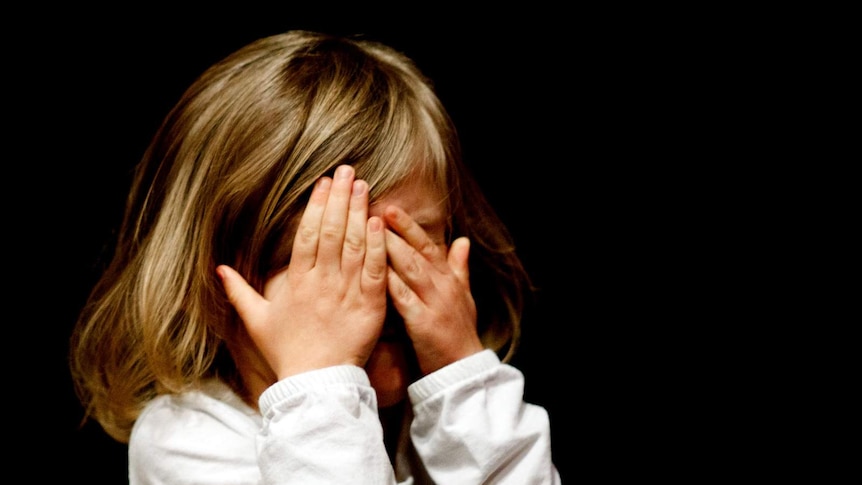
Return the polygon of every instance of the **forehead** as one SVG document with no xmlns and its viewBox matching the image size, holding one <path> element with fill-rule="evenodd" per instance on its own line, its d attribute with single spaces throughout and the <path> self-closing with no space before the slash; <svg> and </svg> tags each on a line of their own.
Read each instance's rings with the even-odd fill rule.
<svg viewBox="0 0 862 485">
<path fill-rule="evenodd" d="M 445 188 L 436 186 L 423 177 L 409 177 L 406 181 L 396 186 L 384 195 L 371 202 L 369 210 L 370 215 L 381 215 L 384 208 L 389 205 L 395 205 L 400 207 L 408 213 L 415 220 L 421 224 L 445 221 L 447 217 L 446 193 Z"/>
</svg>

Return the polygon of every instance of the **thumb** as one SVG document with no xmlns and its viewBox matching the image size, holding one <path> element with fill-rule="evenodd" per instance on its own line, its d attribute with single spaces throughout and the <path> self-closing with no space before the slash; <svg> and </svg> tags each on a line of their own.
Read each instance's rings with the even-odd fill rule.
<svg viewBox="0 0 862 485">
<path fill-rule="evenodd" d="M 469 287 L 469 269 L 468 260 L 470 245 L 470 240 L 466 237 L 460 237 L 451 244 L 448 255 L 448 262 L 453 271 L 462 283 Z"/>
<path fill-rule="evenodd" d="M 215 269 L 221 280 L 223 285 L 228 299 L 246 325 L 247 327 L 250 322 L 259 321 L 264 318 L 264 312 L 263 310 L 268 302 L 252 287 L 247 282 L 239 273 L 232 268 L 226 265 L 220 265 Z"/>
</svg>

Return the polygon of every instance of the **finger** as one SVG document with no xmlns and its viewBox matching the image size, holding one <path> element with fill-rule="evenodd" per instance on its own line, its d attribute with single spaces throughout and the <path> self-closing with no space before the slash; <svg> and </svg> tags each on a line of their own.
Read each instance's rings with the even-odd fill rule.
<svg viewBox="0 0 862 485">
<path fill-rule="evenodd" d="M 441 269 L 446 261 L 446 256 L 428 235 L 422 227 L 408 214 L 402 209 L 396 206 L 388 206 L 384 211 L 383 216 L 388 226 L 398 234 L 412 247 L 427 260 L 431 262 Z"/>
<path fill-rule="evenodd" d="M 393 305 L 405 322 L 412 322 L 423 311 L 424 305 L 420 298 L 413 291 L 401 278 L 395 271 L 388 271 L 386 275 L 387 283 L 387 288 Z"/>
<path fill-rule="evenodd" d="M 342 268 L 358 268 L 362 265 L 366 252 L 366 236 L 368 220 L 368 183 L 362 180 L 354 180 L 349 208 L 346 231 L 344 238 L 342 258 Z"/>
<path fill-rule="evenodd" d="M 384 232 L 382 219 L 378 217 L 370 217 L 367 222 L 366 248 L 365 261 L 362 274 L 361 285 L 363 293 L 375 294 L 376 293 L 385 293 L 387 281 L 386 279 L 387 271 L 387 257 Z"/>
<path fill-rule="evenodd" d="M 354 169 L 348 165 L 341 165 L 336 170 L 333 178 L 332 185 L 323 215 L 320 230 L 316 265 L 327 266 L 333 269 L 340 269 L 343 243 L 345 237 L 348 209 L 353 185 Z"/>
<path fill-rule="evenodd" d="M 230 267 L 225 265 L 219 265 L 216 269 L 224 287 L 228 299 L 239 315 L 247 327 L 265 318 L 265 307 L 268 303 L 241 275 Z"/>
<path fill-rule="evenodd" d="M 469 267 L 468 260 L 470 248 L 470 240 L 466 237 L 460 237 L 451 244 L 448 255 L 448 259 L 449 265 L 460 282 L 469 288 Z"/>
<path fill-rule="evenodd" d="M 305 272 L 314 267 L 317 254 L 321 222 L 333 180 L 328 177 L 322 177 L 316 182 L 297 229 L 293 244 L 290 264 L 293 271 Z"/>
<path fill-rule="evenodd" d="M 397 273 L 400 279 L 421 297 L 433 288 L 433 282 L 429 274 L 423 266 L 430 267 L 430 263 L 414 248 L 398 235 L 388 229 L 385 234 L 387 255 L 389 255 L 389 263 L 393 271 Z"/>
</svg>

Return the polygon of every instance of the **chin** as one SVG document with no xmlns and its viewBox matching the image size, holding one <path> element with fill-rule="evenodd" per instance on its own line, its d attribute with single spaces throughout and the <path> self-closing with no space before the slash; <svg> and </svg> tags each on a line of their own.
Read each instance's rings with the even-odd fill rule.
<svg viewBox="0 0 862 485">
<path fill-rule="evenodd" d="M 371 384 L 377 393 L 378 408 L 384 408 L 393 406 L 403 401 L 407 396 L 407 388 L 411 382 L 410 378 L 406 347 L 405 343 L 395 342 L 378 342 L 365 367 Z"/>
</svg>

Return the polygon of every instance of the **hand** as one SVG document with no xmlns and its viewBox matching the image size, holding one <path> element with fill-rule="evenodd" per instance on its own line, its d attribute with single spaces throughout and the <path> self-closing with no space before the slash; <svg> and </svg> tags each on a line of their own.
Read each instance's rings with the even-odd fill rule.
<svg viewBox="0 0 862 485">
<path fill-rule="evenodd" d="M 422 228 L 403 210 L 393 205 L 384 210 L 383 217 L 387 224 L 386 246 L 389 257 L 388 288 L 393 304 L 404 320 L 407 333 L 412 341 L 421 370 L 426 375 L 446 365 L 483 350 L 476 326 L 477 312 L 470 288 L 468 262 L 469 240 L 463 237 L 455 240 L 447 252 L 445 246 L 435 244 Z"/>
<path fill-rule="evenodd" d="M 230 301 L 243 321 L 249 334 L 279 379 L 309 370 L 343 364 L 364 366 L 381 332 L 386 310 L 387 265 L 383 221 L 378 217 L 368 217 L 368 184 L 362 180 L 354 180 L 354 169 L 347 165 L 338 167 L 333 178 L 323 177 L 317 182 L 297 229 L 289 266 L 266 282 L 263 295 L 259 294 L 233 269 L 223 265 L 217 268 Z"/>
</svg>

